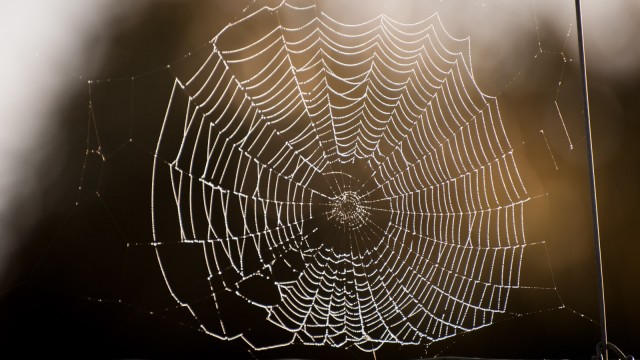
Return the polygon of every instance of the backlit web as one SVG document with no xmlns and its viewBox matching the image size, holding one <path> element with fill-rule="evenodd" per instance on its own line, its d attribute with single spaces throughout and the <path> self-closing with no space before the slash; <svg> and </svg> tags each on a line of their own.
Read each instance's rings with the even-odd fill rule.
<svg viewBox="0 0 640 360">
<path fill-rule="evenodd" d="M 418 23 L 405 24 L 383 15 L 358 23 L 344 23 L 309 4 L 285 2 L 276 7 L 262 9 L 226 27 L 210 42 L 208 51 L 171 66 L 175 81 L 155 155 L 152 199 L 154 246 L 166 282 L 174 298 L 189 310 L 205 332 L 220 339 L 242 338 L 255 350 L 297 343 L 336 346 L 355 345 L 364 350 L 374 350 L 385 343 L 423 344 L 486 326 L 507 309 L 510 290 L 519 287 L 524 247 L 523 208 L 529 198 L 520 177 L 503 125 L 497 99 L 481 92 L 473 78 L 468 39 L 458 40 L 448 34 L 437 13 Z M 184 267 L 204 270 L 184 276 Z M 243 322 L 245 313 L 262 320 Z M 176 261 L 187 253 L 191 263 Z"/>
</svg>

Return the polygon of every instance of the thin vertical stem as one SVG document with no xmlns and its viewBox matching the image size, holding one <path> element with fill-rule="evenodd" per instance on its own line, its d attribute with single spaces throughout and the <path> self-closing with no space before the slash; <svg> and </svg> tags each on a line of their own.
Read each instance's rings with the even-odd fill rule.
<svg viewBox="0 0 640 360">
<path fill-rule="evenodd" d="M 606 316 L 602 262 L 597 199 L 595 172 L 592 144 L 592 136 L 589 105 L 584 43 L 581 7 L 581 0 L 575 0 L 575 4 L 579 52 L 579 56 L 582 79 L 582 86 L 586 141 L 588 163 L 590 182 L 594 244 L 596 267 L 598 278 L 601 338 L 602 354 L 604 359 L 608 360 Z"/>
</svg>

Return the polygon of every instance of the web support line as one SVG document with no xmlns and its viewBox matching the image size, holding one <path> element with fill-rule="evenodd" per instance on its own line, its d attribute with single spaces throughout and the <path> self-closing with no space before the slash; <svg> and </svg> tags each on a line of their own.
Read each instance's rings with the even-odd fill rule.
<svg viewBox="0 0 640 360">
<path fill-rule="evenodd" d="M 608 360 L 606 317 L 606 311 L 604 291 L 604 284 L 602 262 L 598 212 L 595 172 L 592 144 L 592 137 L 589 104 L 587 79 L 583 33 L 581 7 L 581 0 L 575 0 L 575 7 L 576 13 L 579 54 L 581 72 L 584 114 L 587 152 L 590 181 L 590 185 L 592 206 L 592 212 L 596 269 L 598 276 L 599 302 L 601 341 L 603 349 L 602 358 Z"/>
</svg>

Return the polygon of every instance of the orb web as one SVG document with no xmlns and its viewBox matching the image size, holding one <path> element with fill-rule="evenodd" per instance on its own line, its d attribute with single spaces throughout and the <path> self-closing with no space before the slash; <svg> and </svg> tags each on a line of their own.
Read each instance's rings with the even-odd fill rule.
<svg viewBox="0 0 640 360">
<path fill-rule="evenodd" d="M 274 8 L 264 8 L 229 25 L 211 41 L 204 56 L 191 56 L 171 67 L 175 79 L 155 155 L 152 189 L 153 242 L 165 281 L 175 299 L 190 311 L 204 332 L 224 340 L 242 338 L 254 349 L 265 349 L 297 343 L 340 347 L 352 344 L 368 352 L 386 344 L 423 344 L 490 325 L 497 314 L 506 312 L 510 290 L 519 287 L 522 255 L 526 246 L 522 211 L 529 198 L 518 171 L 495 97 L 484 94 L 476 84 L 471 67 L 469 39 L 457 39 L 448 34 L 437 13 L 418 23 L 403 23 L 383 14 L 360 23 L 346 23 L 309 5 L 299 6 L 284 2 Z"/>
</svg>

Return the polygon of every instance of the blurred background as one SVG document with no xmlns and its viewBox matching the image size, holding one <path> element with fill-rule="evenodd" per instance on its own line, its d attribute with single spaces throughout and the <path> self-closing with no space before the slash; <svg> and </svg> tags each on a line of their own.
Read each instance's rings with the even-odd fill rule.
<svg viewBox="0 0 640 360">
<path fill-rule="evenodd" d="M 165 67 L 206 45 L 224 26 L 272 2 L 241 1 L 165 0 L 128 2 L 55 0 L 49 1 L 4 1 L 0 6 L 0 35 L 4 49 L 0 62 L 0 284 L 0 350 L 15 354 L 59 354 L 113 358 L 195 358 L 226 355 L 238 358 L 295 356 L 309 358 L 332 356 L 370 359 L 373 355 L 350 350 L 294 348 L 291 352 L 253 353 L 241 342 L 222 342 L 200 333 L 184 314 L 165 310 L 173 305 L 153 259 L 126 246 L 150 238 L 149 193 L 152 157 L 172 80 Z M 369 18 L 383 12 L 398 20 L 418 20 L 438 12 L 446 29 L 457 38 L 471 38 L 471 55 L 476 81 L 484 92 L 498 97 L 507 131 L 520 159 L 528 189 L 541 198 L 531 213 L 539 218 L 530 228 L 530 238 L 546 241 L 548 256 L 540 254 L 546 272 L 549 268 L 564 310 L 545 311 L 547 299 L 540 299 L 539 313 L 511 319 L 477 331 L 403 353 L 408 357 L 444 355 L 513 358 L 585 358 L 594 354 L 598 336 L 598 316 L 590 212 L 573 1 L 419 1 L 339 3 L 319 0 L 319 6 L 333 16 Z M 640 3 L 634 0 L 583 0 L 583 8 L 609 332 L 609 340 L 631 355 L 640 355 L 639 267 L 640 181 L 640 45 Z M 392 358 L 398 349 L 388 349 L 377 357 Z"/>
</svg>

